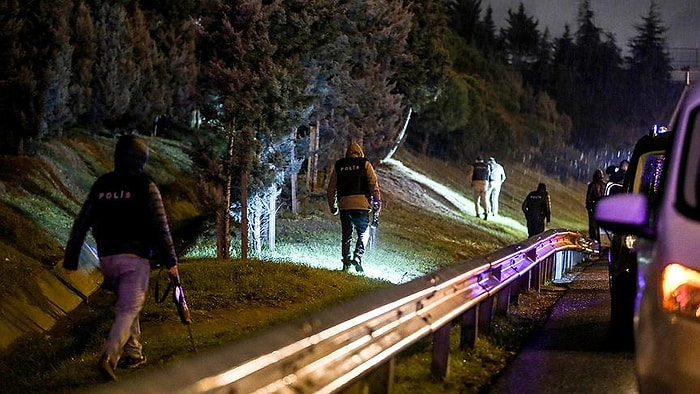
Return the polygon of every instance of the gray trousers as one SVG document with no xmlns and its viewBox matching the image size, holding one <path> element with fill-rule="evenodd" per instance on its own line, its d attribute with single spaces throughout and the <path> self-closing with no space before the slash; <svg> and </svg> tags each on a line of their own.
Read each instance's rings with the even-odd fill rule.
<svg viewBox="0 0 700 394">
<path fill-rule="evenodd" d="M 501 188 L 501 182 L 490 182 L 488 187 L 487 196 L 488 201 L 491 209 L 491 213 L 494 215 L 498 215 L 499 211 L 499 199 Z"/>
<path fill-rule="evenodd" d="M 104 353 L 108 355 L 112 363 L 116 364 L 123 353 L 131 357 L 140 358 L 142 354 L 141 333 L 139 321 L 139 314 L 143 307 L 149 284 L 150 267 L 149 260 L 130 254 L 120 254 L 100 258 L 100 268 L 106 280 L 113 286 L 117 293 L 116 310 L 116 315 L 105 343 Z"/>
</svg>

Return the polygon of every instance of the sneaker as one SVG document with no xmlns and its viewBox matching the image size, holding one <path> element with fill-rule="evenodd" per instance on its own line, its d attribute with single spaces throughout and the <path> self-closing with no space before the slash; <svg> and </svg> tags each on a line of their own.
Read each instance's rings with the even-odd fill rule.
<svg viewBox="0 0 700 394">
<path fill-rule="evenodd" d="M 353 264 L 353 261 L 349 258 L 345 258 L 342 260 L 343 266 L 343 271 L 347 272 L 352 264 Z"/>
<path fill-rule="evenodd" d="M 110 360 L 109 356 L 107 354 L 103 354 L 98 362 L 98 368 L 102 374 L 106 379 L 116 381 L 118 380 L 113 367 Z"/>
<path fill-rule="evenodd" d="M 147 361 L 146 357 L 142 355 L 143 356 L 137 357 L 131 356 L 123 357 L 119 362 L 119 368 L 125 368 L 132 369 L 137 368 L 146 363 Z"/>
</svg>

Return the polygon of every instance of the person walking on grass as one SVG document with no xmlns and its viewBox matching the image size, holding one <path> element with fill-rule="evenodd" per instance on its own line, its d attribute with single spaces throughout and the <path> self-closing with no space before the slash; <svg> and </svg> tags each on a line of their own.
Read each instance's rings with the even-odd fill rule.
<svg viewBox="0 0 700 394">
<path fill-rule="evenodd" d="M 585 203 L 588 216 L 589 237 L 596 241 L 600 245 L 600 236 L 599 227 L 594 214 L 596 204 L 605 194 L 606 183 L 604 179 L 604 175 L 602 170 L 599 169 L 595 171 L 591 181 L 587 187 L 586 198 Z"/>
<path fill-rule="evenodd" d="M 506 174 L 502 165 L 496 162 L 495 157 L 490 157 L 488 162 L 489 170 L 489 180 L 487 192 L 487 199 L 491 210 L 490 211 L 493 216 L 498 216 L 499 212 L 499 198 L 502 185 L 506 178 Z"/>
<path fill-rule="evenodd" d="M 528 238 L 544 232 L 545 226 L 545 222 L 548 224 L 551 220 L 551 200 L 545 184 L 543 183 L 539 183 L 537 189 L 529 193 L 522 204 L 522 210 L 526 218 L 528 233 Z"/>
<path fill-rule="evenodd" d="M 381 198 L 378 180 L 374 169 L 369 160 L 365 157 L 361 147 L 357 142 L 352 142 L 347 149 L 345 157 L 337 160 L 331 173 L 327 193 L 327 199 L 330 210 L 334 215 L 340 215 L 341 227 L 341 250 L 343 270 L 347 271 L 352 264 L 358 272 L 364 272 L 362 265 L 362 260 L 370 235 L 370 212 L 373 208 L 377 216 L 381 209 Z M 351 249 L 353 230 L 357 235 L 354 249 L 351 255 Z"/>
<path fill-rule="evenodd" d="M 489 204 L 487 196 L 487 191 L 489 179 L 489 165 L 483 160 L 481 156 L 478 156 L 472 165 L 473 169 L 472 170 L 471 185 L 473 189 L 474 206 L 476 217 L 482 217 L 486 221 L 490 210 Z M 480 213 L 480 206 L 483 210 L 483 217 Z"/>
<path fill-rule="evenodd" d="M 93 184 L 86 200 L 73 224 L 65 252 L 63 268 L 70 275 L 77 270 L 81 248 L 90 228 L 96 242 L 100 269 L 104 277 L 105 285 L 116 291 L 116 314 L 98 363 L 98 369 L 108 379 L 117 380 L 116 367 L 135 368 L 146 362 L 142 344 L 139 316 L 144 304 L 149 284 L 150 260 L 156 251 L 171 276 L 178 276 L 178 260 L 175 252 L 166 214 L 158 187 L 144 172 L 149 153 L 147 145 L 140 139 L 132 135 L 119 137 L 114 154 L 114 171 L 101 176 Z"/>
</svg>

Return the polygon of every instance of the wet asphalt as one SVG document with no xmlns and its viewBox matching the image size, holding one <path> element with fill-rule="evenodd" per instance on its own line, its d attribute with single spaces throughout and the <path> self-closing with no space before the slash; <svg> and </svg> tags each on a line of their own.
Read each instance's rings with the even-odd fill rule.
<svg viewBox="0 0 700 394">
<path fill-rule="evenodd" d="M 542 330 L 531 339 L 517 357 L 491 387 L 488 393 L 547 394 L 553 393 L 582 394 L 618 394 L 639 393 L 634 374 L 634 352 L 619 339 L 609 336 L 610 298 L 607 265 L 604 259 L 582 263 L 573 269 L 570 282 L 556 286 L 564 293 L 553 309 L 550 317 Z"/>
</svg>

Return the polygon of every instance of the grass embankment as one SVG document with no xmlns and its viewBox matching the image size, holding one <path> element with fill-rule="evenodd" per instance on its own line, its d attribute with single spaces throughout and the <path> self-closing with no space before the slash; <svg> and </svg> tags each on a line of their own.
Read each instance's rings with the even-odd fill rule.
<svg viewBox="0 0 700 394">
<path fill-rule="evenodd" d="M 396 165 L 378 166 L 384 201 L 377 247 L 365 258 L 366 277 L 339 271 L 339 226 L 337 218 L 329 215 L 323 194 L 305 196 L 300 215 L 280 213 L 276 252 L 266 252 L 261 260 L 224 262 L 192 257 L 182 259 L 181 273 L 193 319 L 192 329 L 198 351 L 236 340 L 297 317 L 338 304 L 381 287 L 391 286 L 463 259 L 482 254 L 525 239 L 520 202 L 541 181 L 547 183 L 553 200 L 553 227 L 579 229 L 585 226 L 585 211 L 582 207 L 583 184 L 562 185 L 553 179 L 528 171 L 525 166 L 505 163 L 508 177 L 501 196 L 501 217 L 486 221 L 474 217 L 466 165 L 461 168 L 436 160 L 403 153 L 398 157 L 405 165 L 425 175 L 440 186 L 416 180 Z M 22 263 L 31 260 L 33 269 L 50 268 L 59 260 L 70 223 L 94 177 L 110 167 L 112 143 L 109 139 L 93 141 L 80 137 L 42 147 L 40 154 L 43 171 L 30 162 L 15 174 L 17 183 L 1 174 L 0 205 L 1 224 L 11 217 L 14 228 L 6 224 L 0 249 L 2 256 L 13 256 L 12 263 L 3 265 L 3 272 L 27 275 Z M 0 374 L 4 392 L 65 392 L 87 388 L 102 381 L 94 367 L 111 321 L 111 293 L 101 290 L 48 333 L 28 335 L 7 349 L 0 360 Z M 495 325 L 494 333 L 479 339 L 476 350 L 452 354 L 451 377 L 443 383 L 429 381 L 429 344 L 418 344 L 399 359 L 396 384 L 398 392 L 477 392 L 507 363 L 530 331 L 545 317 L 554 296 L 543 294 L 527 294 L 528 300 Z M 122 377 L 193 355 L 186 328 L 181 325 L 171 302 L 156 304 L 152 293 L 141 316 L 148 364 L 140 371 L 117 371 Z M 193 189 L 181 175 L 188 159 L 168 141 L 151 140 L 154 156 L 148 169 L 163 189 L 167 208 L 176 226 L 194 214 L 195 204 L 190 203 Z M 47 249 L 21 243 L 32 231 L 48 245 Z M 213 240 L 204 238 L 197 252 L 201 257 Z M 21 285 L 14 280 L 7 293 Z M 153 283 L 158 279 L 158 271 L 153 271 Z M 55 195 L 46 190 L 63 190 Z M 17 168 L 5 162 L 4 168 Z"/>
</svg>

